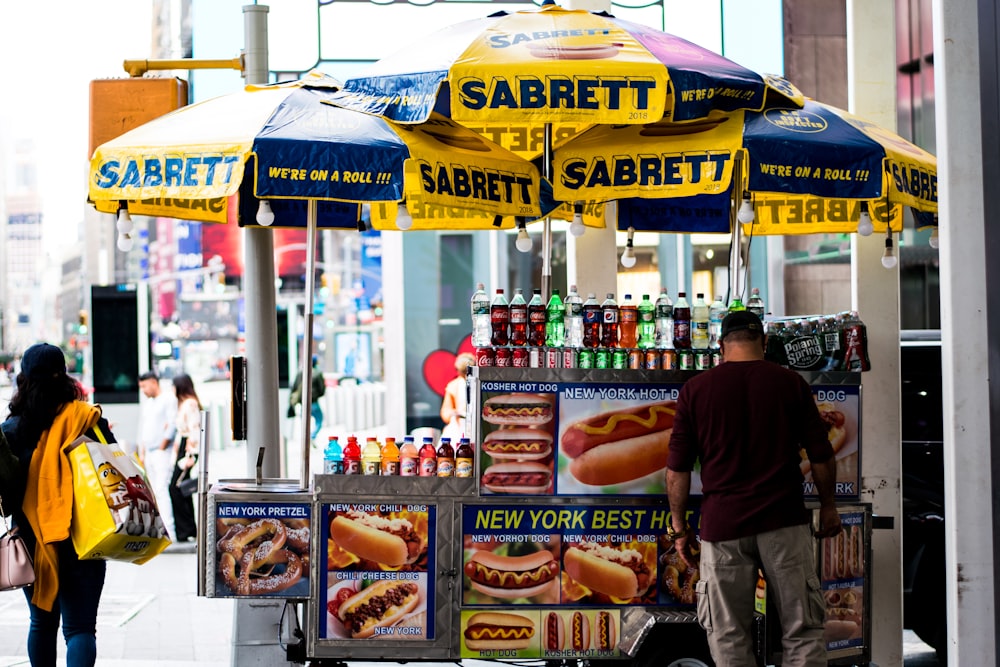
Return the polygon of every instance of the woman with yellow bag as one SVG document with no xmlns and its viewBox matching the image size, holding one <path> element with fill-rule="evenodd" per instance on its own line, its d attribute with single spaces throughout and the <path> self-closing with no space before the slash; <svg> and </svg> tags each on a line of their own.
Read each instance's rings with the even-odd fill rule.
<svg viewBox="0 0 1000 667">
<path fill-rule="evenodd" d="M 9 489 L 0 489 L 6 500 L 12 500 L 14 521 L 34 557 L 35 583 L 24 589 L 29 604 L 30 620 L 27 650 L 32 667 L 56 665 L 58 632 L 61 619 L 67 648 L 66 659 L 68 667 L 90 667 L 96 662 L 96 618 L 105 578 L 106 562 L 102 560 L 79 560 L 70 538 L 73 498 L 72 475 L 68 457 L 62 454 L 63 446 L 86 434 L 96 439 L 95 426 L 112 442 L 111 431 L 98 406 L 87 404 L 81 385 L 67 374 L 65 356 L 58 347 L 40 342 L 28 348 L 23 354 L 15 392 L 9 404 L 9 417 L 0 426 L 19 462 L 24 498 L 8 499 Z"/>
</svg>

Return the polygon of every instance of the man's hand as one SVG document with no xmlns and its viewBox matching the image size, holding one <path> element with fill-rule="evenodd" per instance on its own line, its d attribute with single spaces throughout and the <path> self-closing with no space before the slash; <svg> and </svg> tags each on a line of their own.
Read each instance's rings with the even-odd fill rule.
<svg viewBox="0 0 1000 667">
<path fill-rule="evenodd" d="M 684 563 L 690 568 L 697 568 L 700 561 L 700 549 L 694 549 L 694 538 L 693 531 L 689 530 L 683 534 L 674 539 L 674 547 Z"/>
<path fill-rule="evenodd" d="M 834 537 L 840 533 L 842 528 L 840 515 L 835 505 L 823 505 L 820 509 L 820 527 L 815 533 L 817 538 Z"/>
</svg>

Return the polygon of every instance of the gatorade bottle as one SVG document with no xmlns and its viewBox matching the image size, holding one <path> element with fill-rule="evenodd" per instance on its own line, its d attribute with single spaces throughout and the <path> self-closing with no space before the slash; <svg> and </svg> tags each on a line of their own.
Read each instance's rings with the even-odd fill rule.
<svg viewBox="0 0 1000 667">
<path fill-rule="evenodd" d="M 342 451 L 336 436 L 329 436 L 328 443 L 324 453 L 324 474 L 343 474 L 344 470 Z"/>
<path fill-rule="evenodd" d="M 471 446 L 470 438 L 462 437 L 455 454 L 455 477 L 464 478 L 469 478 L 474 476 L 474 452 Z"/>
<path fill-rule="evenodd" d="M 448 437 L 441 437 L 437 452 L 437 477 L 450 477 L 454 476 L 456 463 L 455 458 L 455 452 Z"/>
<path fill-rule="evenodd" d="M 509 305 L 502 289 L 497 289 L 490 306 L 491 336 L 491 344 L 494 346 L 504 346 L 508 344 L 509 338 Z"/>
<path fill-rule="evenodd" d="M 347 444 L 343 451 L 344 467 L 344 474 L 351 475 L 358 475 L 362 473 L 361 458 L 361 451 L 356 436 L 349 436 Z"/>
<path fill-rule="evenodd" d="M 419 476 L 424 477 L 431 477 L 436 476 L 437 470 L 436 451 L 434 445 L 434 439 L 431 437 L 424 437 L 422 446 L 419 451 Z"/>
<path fill-rule="evenodd" d="M 582 342 L 584 347 L 592 348 L 596 348 L 600 346 L 602 315 L 602 309 L 596 298 L 595 293 L 589 293 L 587 299 L 583 305 L 583 335 Z"/>
<path fill-rule="evenodd" d="M 527 340 L 528 308 L 521 289 L 517 288 L 511 301 L 509 309 L 510 317 L 510 345 L 517 346 L 526 346 Z"/>
<path fill-rule="evenodd" d="M 618 305 L 614 297 L 614 293 L 607 293 L 605 301 L 601 305 L 602 320 L 601 329 L 601 346 L 607 348 L 613 348 L 618 347 L 619 341 L 619 321 L 620 314 Z"/>
<path fill-rule="evenodd" d="M 381 451 L 381 475 L 386 476 L 395 476 L 400 474 L 400 452 L 393 437 L 387 437 Z"/>
<path fill-rule="evenodd" d="M 362 451 L 362 474 L 367 475 L 379 475 L 381 464 L 381 448 L 375 436 L 366 438 L 366 444 Z"/>
<path fill-rule="evenodd" d="M 405 436 L 403 445 L 400 449 L 400 476 L 419 476 L 419 456 L 418 451 L 412 436 Z"/>
<path fill-rule="evenodd" d="M 638 313 L 638 347 L 644 349 L 655 348 L 655 307 L 648 294 L 643 294 L 637 309 Z"/>
<path fill-rule="evenodd" d="M 710 314 L 708 304 L 705 302 L 703 293 L 697 293 L 691 311 L 691 348 L 703 350 L 709 348 L 709 324 Z"/>
<path fill-rule="evenodd" d="M 677 301 L 673 307 L 673 347 L 678 350 L 691 348 L 691 312 L 690 307 L 686 299 L 686 292 L 679 292 Z"/>
<path fill-rule="evenodd" d="M 546 328 L 545 345 L 549 347 L 555 347 L 560 348 L 564 345 L 565 331 L 565 306 L 559 294 L 558 290 L 553 289 L 551 296 L 546 308 Z"/>
<path fill-rule="evenodd" d="M 627 349 L 637 348 L 638 343 L 637 337 L 638 317 L 638 311 L 636 305 L 632 302 L 632 298 L 631 294 L 625 294 L 623 302 L 620 306 L 619 311 L 620 326 L 619 341 L 619 347 Z"/>
</svg>

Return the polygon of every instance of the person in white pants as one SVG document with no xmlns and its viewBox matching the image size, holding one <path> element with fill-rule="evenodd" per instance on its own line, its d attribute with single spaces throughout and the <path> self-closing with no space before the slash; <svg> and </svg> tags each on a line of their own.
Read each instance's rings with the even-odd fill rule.
<svg viewBox="0 0 1000 667">
<path fill-rule="evenodd" d="M 169 490 L 169 485 L 173 469 L 172 448 L 175 431 L 175 417 L 177 402 L 172 393 L 162 393 L 158 376 L 155 372 L 149 371 L 139 376 L 139 387 L 145 398 L 141 401 L 138 440 L 138 449 L 154 494 L 161 517 L 171 539 L 175 540 L 174 522 Z"/>
</svg>

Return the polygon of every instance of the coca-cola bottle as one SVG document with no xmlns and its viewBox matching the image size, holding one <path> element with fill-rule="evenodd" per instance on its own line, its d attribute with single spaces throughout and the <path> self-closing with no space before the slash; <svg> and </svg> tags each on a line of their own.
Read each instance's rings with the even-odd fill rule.
<svg viewBox="0 0 1000 667">
<path fill-rule="evenodd" d="M 497 289 L 490 307 L 491 335 L 491 344 L 494 346 L 504 346 L 508 344 L 509 338 L 509 305 L 502 289 Z"/>
<path fill-rule="evenodd" d="M 597 302 L 595 293 L 589 293 L 588 297 L 583 306 L 583 347 L 596 348 L 600 346 L 602 315 L 601 305 Z"/>
<path fill-rule="evenodd" d="M 605 301 L 601 305 L 602 318 L 601 333 L 601 346 L 608 348 L 614 348 L 618 346 L 619 342 L 619 307 L 614 297 L 614 293 L 607 293 Z"/>
<path fill-rule="evenodd" d="M 545 346 L 547 315 L 547 310 L 541 296 L 541 290 L 536 288 L 533 291 L 532 297 L 528 304 L 528 346 L 539 347 Z"/>
<path fill-rule="evenodd" d="M 524 300 L 522 288 L 516 288 L 514 296 L 511 300 L 509 309 L 510 333 L 510 344 L 514 346 L 524 346 L 527 342 L 527 331 L 528 311 L 527 302 Z"/>
<path fill-rule="evenodd" d="M 690 306 L 686 299 L 686 292 L 678 292 L 678 298 L 673 307 L 673 347 L 678 350 L 691 348 L 691 333 L 690 329 L 691 321 L 691 311 Z"/>
</svg>

